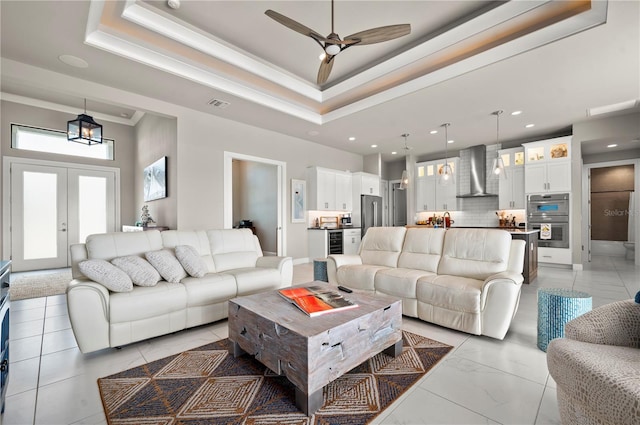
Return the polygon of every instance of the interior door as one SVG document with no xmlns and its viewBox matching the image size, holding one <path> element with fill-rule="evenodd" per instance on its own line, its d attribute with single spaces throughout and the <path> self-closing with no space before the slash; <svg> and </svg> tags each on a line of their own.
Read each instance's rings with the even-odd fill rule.
<svg viewBox="0 0 640 425">
<path fill-rule="evenodd" d="M 67 203 L 67 169 L 62 167 L 47 166 L 15 163 L 11 167 L 11 242 L 12 270 L 17 271 L 67 267 L 68 262 Z"/>
<path fill-rule="evenodd" d="M 407 202 L 406 197 L 406 190 L 399 189 L 400 183 L 393 183 L 393 226 L 405 226 L 407 223 L 407 210 L 406 206 Z"/>
</svg>

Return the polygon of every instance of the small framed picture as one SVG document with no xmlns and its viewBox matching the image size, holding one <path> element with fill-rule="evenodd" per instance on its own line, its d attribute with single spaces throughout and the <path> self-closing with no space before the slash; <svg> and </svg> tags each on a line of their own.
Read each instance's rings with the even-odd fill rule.
<svg viewBox="0 0 640 425">
<path fill-rule="evenodd" d="M 292 203 L 291 220 L 292 223 L 298 223 L 305 222 L 306 198 L 306 181 L 302 180 L 292 179 L 291 182 L 291 201 Z"/>
</svg>

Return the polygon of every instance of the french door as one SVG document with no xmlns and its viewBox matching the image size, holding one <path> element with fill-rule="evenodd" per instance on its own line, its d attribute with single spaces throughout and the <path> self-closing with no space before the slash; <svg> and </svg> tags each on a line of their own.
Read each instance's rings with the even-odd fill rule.
<svg viewBox="0 0 640 425">
<path fill-rule="evenodd" d="M 113 170 L 76 168 L 64 166 L 14 162 L 11 166 L 10 223 L 10 246 L 13 271 L 19 271 L 67 267 L 69 263 L 69 246 L 74 243 L 83 242 L 89 234 L 115 231 L 117 212 L 116 186 L 117 172 Z"/>
</svg>

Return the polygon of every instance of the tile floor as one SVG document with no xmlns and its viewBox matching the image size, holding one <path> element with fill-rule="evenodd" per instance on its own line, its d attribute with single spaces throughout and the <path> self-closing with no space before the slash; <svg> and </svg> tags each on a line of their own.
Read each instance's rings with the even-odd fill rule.
<svg viewBox="0 0 640 425">
<path fill-rule="evenodd" d="M 631 298 L 640 288 L 640 269 L 620 257 L 598 257 L 582 271 L 541 266 L 538 279 L 532 284 L 523 286 L 520 308 L 504 341 L 468 335 L 404 317 L 403 326 L 408 330 L 452 345 L 456 348 L 416 385 L 378 417 L 375 423 L 386 424 L 559 424 L 555 384 L 548 374 L 545 356 L 536 346 L 537 307 L 536 292 L 539 287 L 567 287 L 592 293 L 594 307 L 614 301 Z M 70 327 L 64 295 L 19 301 L 11 303 L 10 342 L 11 374 L 2 424 L 106 424 L 96 382 L 98 378 L 220 339 L 227 337 L 227 326 L 225 321 L 130 345 L 119 350 L 109 349 L 84 355 L 79 352 Z M 294 266 L 294 282 L 299 283 L 312 280 L 313 273 L 311 264 Z"/>
</svg>

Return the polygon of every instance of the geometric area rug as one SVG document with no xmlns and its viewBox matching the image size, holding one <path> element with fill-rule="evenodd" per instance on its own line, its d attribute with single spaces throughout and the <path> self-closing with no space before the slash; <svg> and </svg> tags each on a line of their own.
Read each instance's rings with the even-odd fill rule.
<svg viewBox="0 0 640 425">
<path fill-rule="evenodd" d="M 323 388 L 323 405 L 309 418 L 295 406 L 295 388 L 286 377 L 275 374 L 251 356 L 245 355 L 235 358 L 228 353 L 229 341 L 225 339 L 97 380 L 105 414 L 110 425 L 211 424 L 295 425 L 318 424 L 367 424 L 422 377 L 451 350 L 450 346 L 403 330 L 403 353 L 395 359 L 381 352 Z"/>
</svg>

